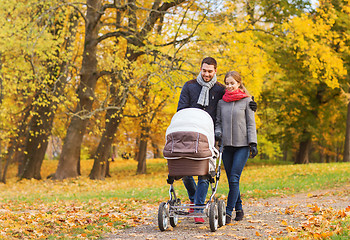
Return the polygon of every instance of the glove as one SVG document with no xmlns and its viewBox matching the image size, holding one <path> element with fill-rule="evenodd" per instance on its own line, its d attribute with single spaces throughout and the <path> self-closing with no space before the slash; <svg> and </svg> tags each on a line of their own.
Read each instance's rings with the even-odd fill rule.
<svg viewBox="0 0 350 240">
<path fill-rule="evenodd" d="M 220 132 L 215 132 L 215 140 L 219 142 L 221 141 L 222 137 L 222 133 Z"/>
<path fill-rule="evenodd" d="M 249 106 L 252 110 L 252 111 L 256 112 L 257 108 L 257 104 L 254 100 L 254 96 L 252 96 L 252 101 L 249 102 Z"/>
<path fill-rule="evenodd" d="M 249 144 L 250 148 L 250 158 L 254 158 L 258 153 L 257 144 L 255 143 L 251 143 Z"/>
</svg>

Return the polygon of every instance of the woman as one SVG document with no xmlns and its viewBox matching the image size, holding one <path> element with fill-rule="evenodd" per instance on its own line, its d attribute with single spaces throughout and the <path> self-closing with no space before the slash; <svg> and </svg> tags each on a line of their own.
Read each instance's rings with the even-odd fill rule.
<svg viewBox="0 0 350 240">
<path fill-rule="evenodd" d="M 235 71 L 231 71 L 226 74 L 224 81 L 227 88 L 222 99 L 218 103 L 215 130 L 215 135 L 217 140 L 221 140 L 224 147 L 222 157 L 229 185 L 229 191 L 226 209 L 226 222 L 230 224 L 234 207 L 236 212 L 236 216 L 234 220 L 239 221 L 243 219 L 244 214 L 240 195 L 239 184 L 241 174 L 250 154 L 252 158 L 256 156 L 258 152 L 257 147 L 257 137 L 254 112 L 250 109 L 249 104 L 251 100 L 245 87 L 243 86 L 240 74 Z"/>
</svg>

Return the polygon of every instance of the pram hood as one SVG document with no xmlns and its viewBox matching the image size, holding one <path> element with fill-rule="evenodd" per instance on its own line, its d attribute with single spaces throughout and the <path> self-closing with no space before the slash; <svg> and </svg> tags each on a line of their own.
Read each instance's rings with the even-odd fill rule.
<svg viewBox="0 0 350 240">
<path fill-rule="evenodd" d="M 215 144 L 214 125 L 211 117 L 208 113 L 203 110 L 196 108 L 187 108 L 181 110 L 174 114 L 170 124 L 166 131 L 166 137 L 171 133 L 178 132 L 197 132 L 203 134 L 207 137 L 209 144 L 209 148 L 213 148 Z"/>
</svg>

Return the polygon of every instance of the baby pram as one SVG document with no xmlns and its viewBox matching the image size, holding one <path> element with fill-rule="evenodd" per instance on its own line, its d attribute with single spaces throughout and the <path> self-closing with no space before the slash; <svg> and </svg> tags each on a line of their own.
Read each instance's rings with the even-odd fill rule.
<svg viewBox="0 0 350 240">
<path fill-rule="evenodd" d="M 215 147 L 214 125 L 212 119 L 208 113 L 203 110 L 195 108 L 188 108 L 179 111 L 174 115 L 166 132 L 166 143 L 163 152 L 164 157 L 167 159 L 169 173 L 167 181 L 170 186 L 169 192 L 170 198 L 167 202 L 163 202 L 159 205 L 158 216 L 158 224 L 160 231 L 167 230 L 169 222 L 172 227 L 177 227 L 179 217 L 209 217 L 209 223 L 212 233 L 220 227 L 225 225 L 226 217 L 226 213 L 225 202 L 216 198 L 215 196 L 218 186 L 221 170 L 221 162 L 222 146 L 219 152 Z M 204 206 L 196 206 L 193 204 L 181 204 L 181 200 L 177 198 L 173 184 L 175 180 L 180 180 L 183 176 L 203 176 L 208 177 L 212 191 L 211 196 Z M 189 212 L 190 208 L 202 211 Z M 218 159 L 218 167 L 215 166 Z"/>
</svg>

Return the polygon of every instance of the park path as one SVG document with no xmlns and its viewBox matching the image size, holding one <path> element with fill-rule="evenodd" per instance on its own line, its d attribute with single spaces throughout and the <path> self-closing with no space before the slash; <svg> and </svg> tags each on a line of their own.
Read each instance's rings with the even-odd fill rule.
<svg viewBox="0 0 350 240">
<path fill-rule="evenodd" d="M 128 229 L 120 230 L 115 233 L 107 235 L 102 239 L 107 240 L 117 240 L 121 239 L 136 240 L 166 240 L 175 239 L 179 240 L 188 239 L 270 239 L 286 236 L 289 228 L 300 228 L 302 223 L 305 222 L 315 208 L 324 209 L 332 208 L 341 210 L 350 206 L 350 182 L 344 186 L 332 189 L 314 191 L 307 193 L 301 193 L 290 196 L 276 197 L 265 199 L 249 199 L 244 202 L 245 217 L 243 221 L 235 222 L 220 228 L 215 232 L 211 232 L 209 227 L 208 218 L 206 219 L 206 223 L 202 225 L 198 225 L 194 223 L 192 218 L 181 218 L 179 224 L 174 228 L 170 228 L 162 233 L 158 228 L 157 221 L 157 216 L 158 206 L 148 206 L 140 210 L 140 214 L 142 214 L 142 224 Z"/>
</svg>

